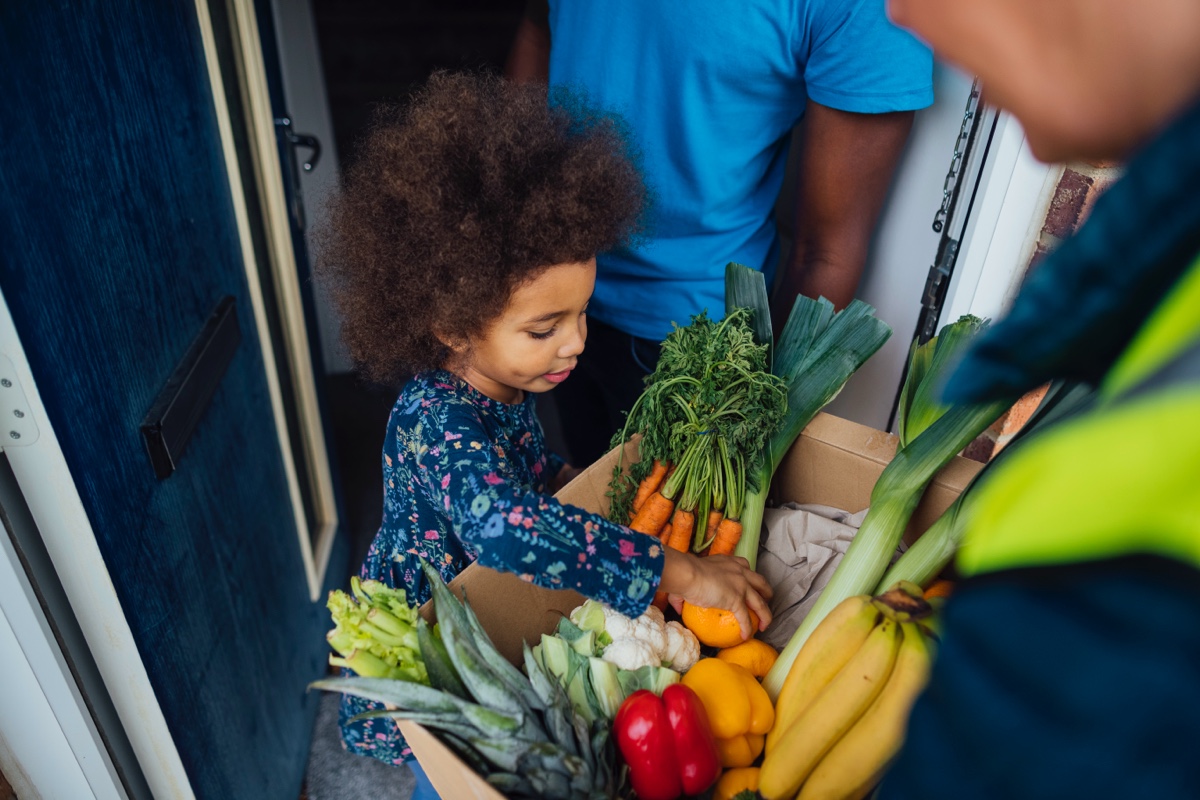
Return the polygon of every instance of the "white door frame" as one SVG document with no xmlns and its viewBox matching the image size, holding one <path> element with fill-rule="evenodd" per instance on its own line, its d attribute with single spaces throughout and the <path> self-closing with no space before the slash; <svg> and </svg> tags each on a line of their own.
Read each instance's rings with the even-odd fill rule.
<svg viewBox="0 0 1200 800">
<path fill-rule="evenodd" d="M 194 798 L 193 792 L 134 640 L 65 457 L 41 399 L 5 297 L 0 292 L 0 354 L 11 362 L 11 379 L 20 390 L 29 429 L 12 441 L 7 426 L 3 426 L 3 449 L 127 735 L 155 798 Z M 14 635 L 12 643 L 35 672 L 42 701 L 31 690 L 25 699 L 9 695 L 18 688 L 0 680 L 6 702 L 27 702 L 28 715 L 9 720 L 2 732 L 15 763 L 11 769 L 31 780 L 33 795 L 51 798 L 122 797 L 114 775 L 106 781 L 97 760 L 94 724 L 78 700 L 78 688 L 70 675 L 60 675 L 62 654 L 45 639 L 47 631 L 28 617 L 27 600 L 5 591 L 2 608 Z M 19 739 L 24 733 L 6 730 L 9 724 L 38 729 L 47 741 L 66 741 L 70 750 L 49 749 L 30 752 Z M 71 778 L 85 778 L 90 793 L 61 792 L 56 789 Z M 73 752 L 80 775 L 60 758 L 64 752 Z"/>
<path fill-rule="evenodd" d="M 98 732 L 11 540 L 0 530 L 0 653 L 4 653 L 4 680 L 0 682 L 0 768 L 21 800 L 92 797 L 107 800 L 124 800 L 127 796 Z"/>
<path fill-rule="evenodd" d="M 958 258 L 945 299 L 939 325 L 954 321 L 964 314 L 973 314 L 982 318 L 997 318 L 1008 308 L 1020 285 L 1035 248 L 1047 208 L 1063 169 L 1062 165 L 1051 165 L 1038 161 L 1030 149 L 1020 124 L 1010 114 L 1000 113 L 987 161 L 984 165 L 979 194 L 962 238 Z"/>
</svg>

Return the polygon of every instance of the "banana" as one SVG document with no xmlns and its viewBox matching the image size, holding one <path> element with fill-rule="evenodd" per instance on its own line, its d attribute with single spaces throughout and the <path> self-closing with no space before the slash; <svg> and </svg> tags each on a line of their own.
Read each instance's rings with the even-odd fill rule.
<svg viewBox="0 0 1200 800">
<path fill-rule="evenodd" d="M 799 716 L 764 760 L 760 773 L 759 792 L 765 800 L 781 800 L 794 797 L 815 766 L 863 714 L 883 688 L 892 670 L 900 643 L 897 622 L 885 618 L 870 634 L 860 648 L 830 682 Z"/>
<path fill-rule="evenodd" d="M 884 614 L 902 622 L 923 619 L 933 614 L 933 609 L 929 602 L 925 600 L 920 587 L 914 583 L 907 581 L 900 581 L 884 592 L 876 596 L 873 601 Z"/>
<path fill-rule="evenodd" d="M 862 800 L 878 782 L 903 743 L 909 714 L 914 701 L 928 680 L 931 663 L 931 650 L 925 636 L 916 623 L 901 623 L 902 640 L 891 675 L 881 692 L 862 716 L 815 767 L 798 794 L 797 800 Z"/>
<path fill-rule="evenodd" d="M 774 724 L 766 740 L 766 751 L 768 755 L 804 709 L 859 649 L 881 617 L 869 594 L 849 597 L 835 607 L 815 629 L 797 655 L 789 671 L 776 701 Z"/>
</svg>

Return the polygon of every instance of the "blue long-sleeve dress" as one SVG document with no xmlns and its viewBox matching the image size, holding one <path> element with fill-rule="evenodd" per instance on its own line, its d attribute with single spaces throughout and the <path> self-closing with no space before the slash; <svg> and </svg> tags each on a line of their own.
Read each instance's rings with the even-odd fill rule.
<svg viewBox="0 0 1200 800">
<path fill-rule="evenodd" d="M 473 561 L 515 574 L 542 587 L 575 590 L 635 617 L 645 610 L 659 584 L 664 559 L 659 542 L 576 507 L 564 505 L 545 493 L 564 462 L 546 451 L 543 433 L 534 412 L 535 396 L 528 393 L 521 403 L 507 404 L 489 398 L 450 372 L 436 370 L 416 375 L 404 388 L 391 413 L 383 450 L 384 507 L 381 525 L 363 565 L 360 576 L 406 589 L 410 603 L 423 604 L 431 595 L 419 565 L 421 558 L 436 566 L 447 583 Z M 350 723 L 351 716 L 380 706 L 346 695 L 339 714 L 346 749 L 398 765 L 412 756 L 393 721 L 385 718 Z"/>
</svg>

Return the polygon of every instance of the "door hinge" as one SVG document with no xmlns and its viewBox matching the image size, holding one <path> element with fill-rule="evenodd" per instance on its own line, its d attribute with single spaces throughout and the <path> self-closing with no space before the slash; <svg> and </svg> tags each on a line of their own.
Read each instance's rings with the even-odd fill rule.
<svg viewBox="0 0 1200 800">
<path fill-rule="evenodd" d="M 17 375 L 16 367 L 7 356 L 0 355 L 0 449 L 31 445 L 39 439 L 39 430 L 35 422 L 27 399 Z"/>
<path fill-rule="evenodd" d="M 918 343 L 924 343 L 935 335 L 938 322 L 949 282 L 957 256 L 959 244 L 958 240 L 948 238 L 944 240 L 941 256 L 934 265 L 930 267 L 922 294 L 921 304 L 922 308 L 916 332 Z"/>
</svg>

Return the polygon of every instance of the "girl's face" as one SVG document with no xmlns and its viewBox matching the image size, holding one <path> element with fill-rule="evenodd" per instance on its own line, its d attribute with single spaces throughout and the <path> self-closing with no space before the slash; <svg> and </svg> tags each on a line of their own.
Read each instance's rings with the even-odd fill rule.
<svg viewBox="0 0 1200 800">
<path fill-rule="evenodd" d="M 553 388 L 569 377 L 586 340 L 586 309 L 594 288 L 597 261 L 593 258 L 586 262 L 554 265 L 514 290 L 504 311 L 482 335 L 471 340 L 462 364 L 454 370 L 472 386 L 492 399 L 507 403 L 520 402 L 526 391 L 543 392 Z"/>
</svg>

